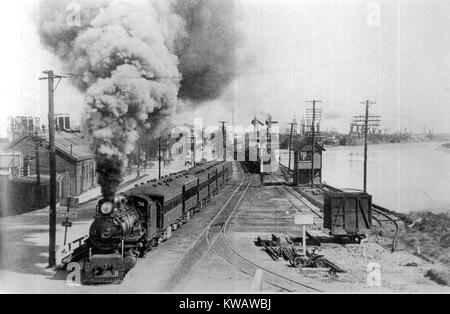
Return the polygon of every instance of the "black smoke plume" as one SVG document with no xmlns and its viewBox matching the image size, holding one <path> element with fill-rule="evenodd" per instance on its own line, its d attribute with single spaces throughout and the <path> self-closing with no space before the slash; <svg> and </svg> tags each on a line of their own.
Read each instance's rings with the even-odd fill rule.
<svg viewBox="0 0 450 314">
<path fill-rule="evenodd" d="M 155 136 L 168 125 L 171 116 L 175 113 L 179 97 L 195 104 L 219 97 L 235 75 L 234 52 L 237 40 L 234 24 L 234 9 L 231 1 L 220 0 L 100 0 L 41 0 L 38 23 L 42 43 L 60 58 L 68 74 L 73 77 L 73 83 L 86 97 L 85 128 L 90 137 L 97 162 L 97 170 L 104 195 L 109 197 L 114 193 L 122 179 L 129 155 L 134 151 L 140 134 Z"/>
<path fill-rule="evenodd" d="M 179 0 L 176 6 L 176 12 L 186 21 L 186 36 L 178 45 L 177 53 L 180 59 L 179 68 L 183 76 L 179 97 L 196 102 L 201 102 L 215 99 L 221 96 L 236 74 L 236 59 L 235 52 L 240 40 L 236 26 L 236 15 L 234 1 L 226 0 L 199 0 L 185 1 Z"/>
<path fill-rule="evenodd" d="M 122 181 L 122 174 L 121 170 L 123 166 L 122 161 L 118 157 L 114 156 L 100 155 L 100 154 L 96 156 L 97 170 L 98 175 L 102 193 L 103 197 L 109 199 L 113 199 L 115 195 L 117 188 Z"/>
</svg>

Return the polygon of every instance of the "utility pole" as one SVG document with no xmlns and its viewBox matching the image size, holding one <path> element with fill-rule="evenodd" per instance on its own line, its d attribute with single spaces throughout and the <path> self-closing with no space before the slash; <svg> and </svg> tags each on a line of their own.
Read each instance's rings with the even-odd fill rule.
<svg viewBox="0 0 450 314">
<path fill-rule="evenodd" d="M 238 150 L 237 145 L 238 141 L 237 136 L 237 132 L 234 132 L 234 141 L 233 145 L 234 149 L 234 154 L 233 154 L 235 162 L 236 161 L 238 161 Z"/>
<path fill-rule="evenodd" d="M 223 144 L 223 161 L 226 161 L 227 157 L 227 153 L 226 146 L 227 148 L 226 142 L 227 138 L 226 137 L 226 130 L 225 125 L 229 122 L 224 121 L 220 121 L 218 122 L 222 124 L 222 128 Z"/>
<path fill-rule="evenodd" d="M 36 170 L 36 176 L 37 184 L 40 188 L 41 182 L 40 167 L 40 163 L 39 144 L 40 144 L 39 141 L 38 133 L 36 130 L 35 135 L 35 156 L 36 162 L 35 160 Z"/>
<path fill-rule="evenodd" d="M 289 169 L 291 169 L 291 159 L 292 149 L 293 135 L 294 127 L 298 124 L 294 122 L 292 123 L 290 123 L 291 128 L 290 131 L 289 149 Z"/>
<path fill-rule="evenodd" d="M 364 141 L 364 178 L 363 189 L 364 193 L 367 193 L 367 169 L 368 149 L 368 136 L 369 116 L 369 111 L 370 105 L 375 104 L 377 103 L 367 100 L 367 101 L 360 103 L 365 105 L 366 107 L 365 121 L 365 125 L 364 134 L 365 134 Z"/>
<path fill-rule="evenodd" d="M 316 121 L 316 106 L 317 104 L 323 102 L 319 100 L 313 100 L 308 102 L 308 103 L 312 103 L 313 107 L 312 112 L 312 125 L 311 129 L 312 137 L 312 152 L 311 173 L 311 188 L 314 188 L 315 170 L 315 163 L 314 159 L 315 155 L 316 137 L 315 125 Z"/>
<path fill-rule="evenodd" d="M 140 171 L 141 155 L 141 149 L 139 141 L 138 144 L 138 149 L 137 164 L 137 177 L 140 177 Z"/>
<path fill-rule="evenodd" d="M 159 171 L 159 179 L 163 178 L 162 177 L 162 169 L 161 165 L 162 161 L 162 147 L 161 143 L 162 139 L 163 138 L 159 137 L 158 142 L 158 155 Z"/>
<path fill-rule="evenodd" d="M 196 161 L 197 157 L 196 152 L 196 144 L 195 129 L 195 125 L 191 130 L 191 143 L 192 159 L 192 163 L 193 167 L 196 167 Z"/>
<path fill-rule="evenodd" d="M 50 152 L 49 157 L 50 179 L 50 194 L 49 198 L 50 202 L 49 225 L 49 267 L 56 267 L 56 160 L 55 137 L 54 104 L 54 82 L 55 76 L 53 71 L 45 71 L 44 74 L 47 74 L 48 88 L 49 110 L 48 116 L 49 126 L 49 134 Z"/>
<path fill-rule="evenodd" d="M 264 126 L 264 123 L 257 119 L 256 115 L 255 115 L 253 120 L 252 123 L 254 127 L 254 136 L 256 136 L 256 152 L 257 156 L 256 157 L 257 161 L 260 161 L 261 153 L 260 140 L 260 126 Z"/>
<path fill-rule="evenodd" d="M 11 171 L 14 177 L 14 175 L 15 161 L 15 134 L 16 126 L 15 121 L 13 116 L 12 135 L 12 156 L 13 154 L 12 163 L 12 168 L 11 166 L 12 171 Z"/>
<path fill-rule="evenodd" d="M 267 152 L 270 156 L 272 153 L 272 135 L 271 131 L 274 124 L 278 124 L 279 123 L 278 121 L 274 121 L 273 122 L 272 117 L 269 113 L 268 120 L 266 121 L 267 131 L 267 143 L 268 145 Z"/>
<path fill-rule="evenodd" d="M 53 71 L 49 70 L 42 72 L 48 76 L 38 79 L 40 80 L 48 80 L 48 88 L 49 110 L 48 114 L 49 128 L 49 159 L 50 181 L 50 192 L 49 199 L 50 203 L 49 220 L 49 268 L 52 268 L 56 266 L 56 191 L 56 160 L 55 137 L 55 121 L 54 119 L 55 115 L 54 94 L 61 81 L 64 76 L 55 75 Z M 55 78 L 60 79 L 56 87 L 54 85 Z"/>
</svg>

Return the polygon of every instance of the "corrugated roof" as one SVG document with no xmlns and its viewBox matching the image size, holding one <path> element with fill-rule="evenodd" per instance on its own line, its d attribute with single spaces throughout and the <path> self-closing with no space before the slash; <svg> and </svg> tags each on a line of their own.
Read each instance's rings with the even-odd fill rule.
<svg viewBox="0 0 450 314">
<path fill-rule="evenodd" d="M 88 140 L 84 138 L 78 133 L 73 133 L 59 132 L 61 133 L 56 133 L 55 140 L 56 149 L 60 151 L 70 157 L 74 159 L 81 160 L 92 158 L 94 156 L 91 150 Z M 48 141 L 48 134 L 46 134 L 46 138 Z"/>
<path fill-rule="evenodd" d="M 295 144 L 294 145 L 294 150 L 298 150 L 303 148 L 304 147 L 308 145 L 312 145 L 312 139 L 310 138 L 306 138 L 302 140 L 299 143 Z M 316 151 L 317 149 L 321 151 L 326 151 L 325 149 L 320 143 L 316 142 Z"/>
<path fill-rule="evenodd" d="M 152 199 L 157 198 L 164 198 L 164 202 L 168 202 L 181 195 L 182 188 L 182 184 L 177 181 L 168 181 L 166 178 L 164 179 L 149 183 L 146 183 L 133 188 L 128 191 L 129 195 L 139 196 L 144 195 Z"/>
<path fill-rule="evenodd" d="M 61 153 L 74 160 L 79 161 L 89 159 L 95 157 L 91 150 L 88 139 L 83 137 L 80 133 L 56 132 L 55 137 L 55 146 L 57 151 Z M 45 133 L 39 135 L 45 139 L 48 146 L 49 140 L 49 135 L 46 131 Z M 28 135 L 18 139 L 14 144 L 17 145 L 24 140 L 29 138 Z M 10 144 L 10 149 L 12 146 Z"/>
</svg>

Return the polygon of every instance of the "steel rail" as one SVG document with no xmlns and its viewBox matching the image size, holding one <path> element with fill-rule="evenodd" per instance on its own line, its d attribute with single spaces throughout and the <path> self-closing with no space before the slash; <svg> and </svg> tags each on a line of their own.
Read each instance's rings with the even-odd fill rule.
<svg viewBox="0 0 450 314">
<path fill-rule="evenodd" d="M 284 276 L 269 269 L 262 267 L 259 265 L 241 255 L 230 243 L 226 234 L 227 232 L 228 226 L 230 222 L 238 208 L 243 198 L 243 196 L 225 223 L 222 229 L 221 233 L 223 237 L 225 243 L 230 250 L 237 256 L 244 260 L 258 269 L 260 269 L 265 272 L 289 282 L 300 286 L 307 289 L 320 293 L 324 293 L 324 291 L 319 290 L 315 288 L 305 284 Z M 248 175 L 248 172 L 245 168 L 245 170 Z M 248 188 L 250 187 L 251 183 L 250 183 Z"/>
<path fill-rule="evenodd" d="M 235 268 L 242 273 L 252 278 L 255 276 L 251 273 L 244 270 L 228 260 L 217 251 L 214 246 L 215 246 L 220 236 L 215 239 L 212 244 L 209 238 L 209 234 L 210 228 L 206 231 L 206 240 L 210 250 L 220 259 L 227 264 Z M 235 207 L 233 211 L 238 207 L 242 200 L 245 196 L 250 187 L 253 182 L 250 176 L 248 181 L 247 179 L 247 185 L 243 193 Z M 287 292 L 294 292 L 294 291 L 274 283 L 267 280 L 263 280 L 263 282 L 275 287 L 283 290 Z M 245 180 L 245 175 L 248 175 L 248 172 L 244 173 L 241 169 L 241 173 L 243 176 L 243 183 Z M 222 233 L 223 229 L 218 233 L 219 235 Z M 249 262 L 245 259 L 242 259 L 246 262 Z M 231 196 L 229 200 L 233 199 Z"/>
<path fill-rule="evenodd" d="M 307 207 L 317 216 L 321 219 L 325 218 L 320 214 L 308 204 L 295 192 L 291 190 L 286 186 L 283 186 L 284 190 L 286 191 L 293 196 L 298 200 L 304 204 Z M 295 206 L 292 202 L 291 203 Z"/>
<path fill-rule="evenodd" d="M 400 228 L 396 220 L 395 220 L 391 217 L 383 212 L 379 206 L 375 205 L 373 205 L 372 208 L 373 211 L 382 216 L 386 218 L 393 223 L 396 229 L 396 230 L 392 245 L 392 252 L 396 252 L 397 250 L 397 246 L 400 230 Z"/>
</svg>

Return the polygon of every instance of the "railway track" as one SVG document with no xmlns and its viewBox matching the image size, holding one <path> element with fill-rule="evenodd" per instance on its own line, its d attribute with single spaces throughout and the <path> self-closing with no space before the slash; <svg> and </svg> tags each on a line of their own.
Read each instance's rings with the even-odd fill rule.
<svg viewBox="0 0 450 314">
<path fill-rule="evenodd" d="M 323 215 L 320 214 L 316 209 L 311 206 L 306 202 L 294 191 L 288 187 L 286 186 L 281 186 L 283 187 L 279 187 L 279 190 L 286 192 L 291 195 L 299 201 L 303 203 L 309 210 L 319 218 L 323 220 Z M 287 198 L 286 198 L 300 213 L 302 212 L 292 201 Z M 286 195 L 286 193 L 283 194 Z"/>
<path fill-rule="evenodd" d="M 240 190 L 246 187 L 246 177 L 242 175 L 242 180 L 238 184 L 226 201 L 222 207 L 212 219 L 206 227 L 202 231 L 198 237 L 194 241 L 179 260 L 175 263 L 174 272 L 163 286 L 162 290 L 167 291 L 171 291 L 175 289 L 174 282 L 180 281 L 180 277 L 186 273 L 186 269 L 184 266 L 189 260 L 193 256 L 197 255 L 201 252 L 203 243 L 208 241 L 208 234 L 212 228 L 219 226 L 217 221 L 235 199 Z M 192 271 L 190 271 L 186 279 L 176 286 L 184 288 L 190 279 L 192 275 Z"/>
<path fill-rule="evenodd" d="M 251 279 L 255 276 L 256 270 L 261 269 L 264 273 L 263 283 L 285 292 L 308 292 L 321 293 L 324 292 L 301 282 L 292 279 L 275 272 L 247 258 L 243 255 L 232 245 L 227 236 L 228 227 L 230 222 L 237 212 L 243 200 L 252 186 L 255 186 L 255 182 L 252 176 L 247 169 L 238 167 L 243 178 L 227 199 L 225 203 L 198 237 L 175 264 L 174 270 L 167 280 L 162 284 L 162 291 L 184 291 L 186 287 L 194 275 L 194 268 L 204 269 L 205 263 L 210 254 L 204 254 L 206 245 L 207 253 L 211 253 L 224 263 L 230 266 Z M 203 256 L 199 261 L 198 256 Z"/>
<path fill-rule="evenodd" d="M 247 177 L 245 181 L 242 193 L 235 204 L 231 207 L 232 211 L 219 222 L 214 223 L 207 231 L 206 238 L 210 251 L 214 253 L 218 258 L 227 264 L 235 268 L 240 272 L 252 278 L 254 277 L 256 270 L 260 269 L 265 272 L 263 281 L 267 284 L 287 292 L 296 292 L 301 291 L 312 292 L 323 292 L 313 287 L 287 277 L 262 266 L 244 256 L 234 248 L 227 236 L 228 227 L 232 219 L 235 215 L 248 191 L 254 183 L 252 176 L 245 167 L 241 171 L 244 178 Z M 214 228 L 217 230 L 212 230 Z"/>
<path fill-rule="evenodd" d="M 373 213 L 375 213 L 387 219 L 388 222 L 392 223 L 394 225 L 395 229 L 395 233 L 392 245 L 392 252 L 393 252 L 397 251 L 397 247 L 400 231 L 400 227 L 396 219 L 392 218 L 392 217 L 385 213 L 385 209 L 376 205 L 373 205 L 372 208 L 373 209 Z M 376 221 L 382 226 L 382 222 L 386 221 L 386 220 L 382 220 L 373 216 Z"/>
<path fill-rule="evenodd" d="M 231 220 L 239 209 L 242 202 L 247 193 L 254 183 L 252 176 L 245 168 L 239 168 L 242 176 L 242 179 L 239 185 L 216 216 L 207 227 L 199 238 L 193 245 L 192 250 L 203 241 L 206 241 L 209 253 L 211 252 L 224 263 L 229 265 L 250 278 L 254 277 L 256 270 L 260 269 L 265 272 L 263 282 L 284 292 L 313 292 L 317 293 L 324 292 L 310 286 L 277 273 L 250 260 L 237 251 L 230 242 L 227 236 L 228 227 Z M 189 275 L 181 285 L 184 289 L 193 275 L 191 271 Z M 203 264 L 209 255 L 207 253 L 201 261 Z M 184 255 L 189 255 L 189 251 Z"/>
</svg>

